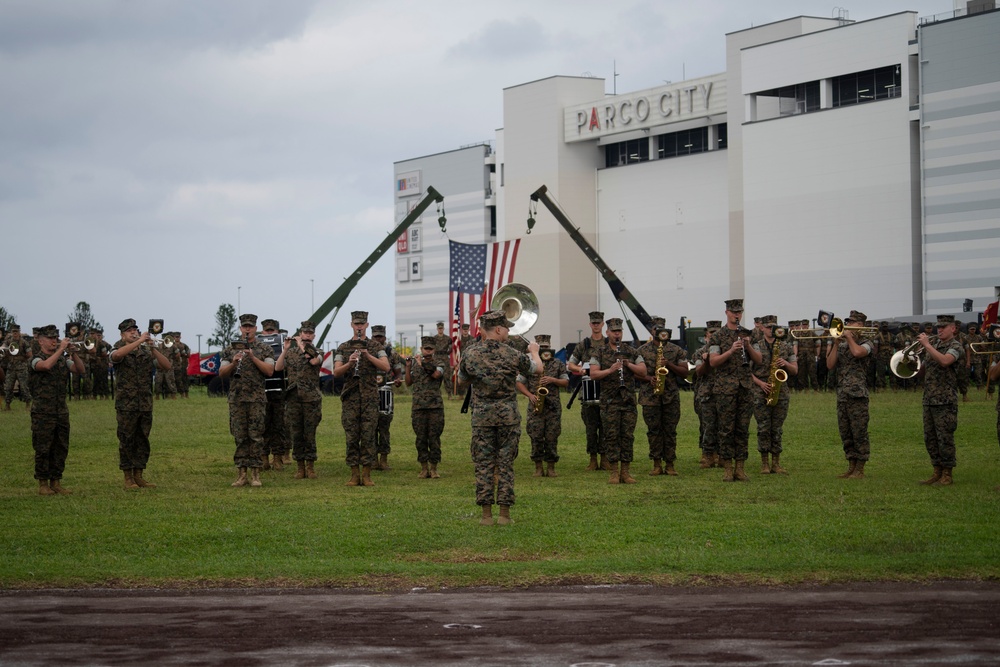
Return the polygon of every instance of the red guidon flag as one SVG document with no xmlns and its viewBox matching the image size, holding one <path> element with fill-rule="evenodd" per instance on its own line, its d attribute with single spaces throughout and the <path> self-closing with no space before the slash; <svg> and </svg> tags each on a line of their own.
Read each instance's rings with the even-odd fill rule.
<svg viewBox="0 0 1000 667">
<path fill-rule="evenodd" d="M 999 300 L 988 305 L 984 311 L 983 320 L 983 329 L 985 329 L 998 321 L 998 309 L 1000 309 L 1000 300 Z"/>
</svg>

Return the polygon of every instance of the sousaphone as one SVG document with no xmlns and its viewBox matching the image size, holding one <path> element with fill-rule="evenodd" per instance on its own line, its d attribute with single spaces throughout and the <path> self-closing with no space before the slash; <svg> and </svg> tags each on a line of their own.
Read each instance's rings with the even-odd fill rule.
<svg viewBox="0 0 1000 667">
<path fill-rule="evenodd" d="M 532 328 L 538 317 L 538 300 L 534 292 L 524 285 L 517 283 L 510 283 L 500 288 L 494 295 L 490 305 L 491 309 L 502 311 L 507 319 L 514 324 L 509 330 L 509 334 L 521 336 Z"/>
</svg>

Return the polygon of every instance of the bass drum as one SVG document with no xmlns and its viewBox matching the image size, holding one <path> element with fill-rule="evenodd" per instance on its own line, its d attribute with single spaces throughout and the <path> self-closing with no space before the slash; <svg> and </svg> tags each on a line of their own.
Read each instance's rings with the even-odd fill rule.
<svg viewBox="0 0 1000 667">
<path fill-rule="evenodd" d="M 600 383 L 591 379 L 589 376 L 584 376 L 581 381 L 581 391 L 582 397 L 581 401 L 583 405 L 599 405 L 600 401 Z"/>
<path fill-rule="evenodd" d="M 389 415 L 393 414 L 393 393 L 391 387 L 384 385 L 379 388 L 379 413 L 385 415 Z"/>
</svg>

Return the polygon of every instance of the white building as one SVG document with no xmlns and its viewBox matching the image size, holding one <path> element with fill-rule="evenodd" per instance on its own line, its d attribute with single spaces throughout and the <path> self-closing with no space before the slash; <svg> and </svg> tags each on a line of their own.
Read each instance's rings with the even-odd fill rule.
<svg viewBox="0 0 1000 667">
<path fill-rule="evenodd" d="M 856 308 L 877 319 L 960 311 L 967 298 L 978 312 L 995 299 L 1000 280 L 1000 46 L 1000 12 L 980 0 L 946 15 L 921 18 L 911 11 L 864 21 L 798 17 L 726 35 L 727 69 L 725 73 L 615 96 L 605 95 L 603 79 L 555 76 L 504 90 L 504 127 L 496 132 L 495 147 L 477 146 L 396 163 L 397 181 L 407 175 L 445 194 L 450 238 L 478 243 L 522 237 L 515 280 L 532 288 L 540 299 L 540 317 L 532 333 L 550 333 L 560 344 L 578 340 L 589 310 L 602 309 L 608 318 L 622 314 L 613 295 L 587 258 L 542 206 L 531 236 L 525 236 L 530 194 L 543 185 L 649 313 L 663 315 L 674 329 L 682 316 L 696 327 L 723 316 L 724 299 L 744 297 L 748 316 L 777 314 L 780 320 L 813 318 L 820 309 L 842 314 Z M 410 332 L 448 316 L 448 242 L 425 232 L 421 249 L 397 254 L 396 331 Z M 422 192 L 397 190 L 399 220 Z M 414 281 L 413 263 L 423 266 Z"/>
</svg>

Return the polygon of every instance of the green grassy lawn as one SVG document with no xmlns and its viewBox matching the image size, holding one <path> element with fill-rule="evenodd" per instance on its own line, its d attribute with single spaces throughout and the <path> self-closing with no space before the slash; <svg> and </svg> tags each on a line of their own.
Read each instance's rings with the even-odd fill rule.
<svg viewBox="0 0 1000 667">
<path fill-rule="evenodd" d="M 863 481 L 836 479 L 846 467 L 836 427 L 834 397 L 829 394 L 793 395 L 781 463 L 791 474 L 762 476 L 751 431 L 750 483 L 722 484 L 722 471 L 698 469 L 697 426 L 690 392 L 683 393 L 676 477 L 650 477 L 644 425 L 636 428 L 635 485 L 608 486 L 606 473 L 584 471 L 588 461 L 578 405 L 564 413 L 557 478 L 533 478 L 528 436 L 522 436 L 512 526 L 479 527 L 469 448 L 469 418 L 459 413 L 460 401 L 448 401 L 441 480 L 419 480 L 406 394 L 397 395 L 389 472 L 373 472 L 374 488 L 348 488 L 339 398 L 325 397 L 316 480 L 293 480 L 294 466 L 263 474 L 263 488 L 230 488 L 235 472 L 226 400 L 209 398 L 199 389 L 188 399 L 155 403 L 152 456 L 145 478 L 160 485 L 155 490 L 124 491 L 118 466 L 115 416 L 112 402 L 71 403 L 71 447 L 64 481 L 73 496 L 39 497 L 34 480 L 29 418 L 20 404 L 0 417 L 3 464 L 0 468 L 0 587 L 368 586 L 373 587 L 489 585 L 513 586 L 553 583 L 780 583 L 872 580 L 995 579 L 1000 575 L 1000 497 L 995 404 L 973 389 L 972 402 L 960 404 L 956 484 L 945 489 L 918 485 L 932 471 L 923 445 L 919 393 L 879 393 L 871 399 L 872 458 Z"/>
</svg>

